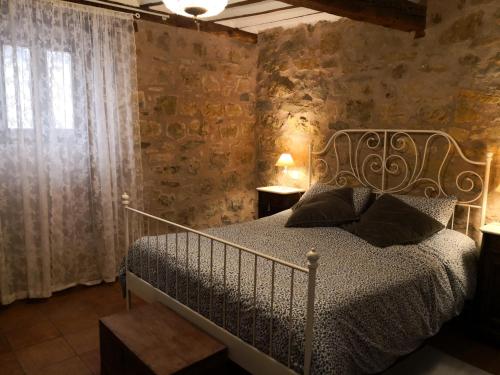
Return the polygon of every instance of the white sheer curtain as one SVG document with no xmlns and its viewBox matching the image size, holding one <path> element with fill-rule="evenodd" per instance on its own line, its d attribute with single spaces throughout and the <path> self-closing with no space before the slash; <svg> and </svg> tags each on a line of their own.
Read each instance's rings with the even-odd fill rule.
<svg viewBox="0 0 500 375">
<path fill-rule="evenodd" d="M 126 189 L 137 203 L 139 199 L 137 178 L 140 174 L 140 161 L 136 159 L 138 147 L 138 124 L 134 30 L 132 18 L 117 13 L 55 1 L 35 0 L 0 0 L 0 302 L 5 305 L 16 299 L 49 297 L 52 292 L 80 283 L 87 284 L 114 280 L 124 251 L 121 229 L 122 212 L 119 202 L 120 193 Z"/>
</svg>

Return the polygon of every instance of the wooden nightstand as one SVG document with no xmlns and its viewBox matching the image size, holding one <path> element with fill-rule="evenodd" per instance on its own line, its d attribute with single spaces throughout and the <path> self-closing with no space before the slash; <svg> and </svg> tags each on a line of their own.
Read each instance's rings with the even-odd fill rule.
<svg viewBox="0 0 500 375">
<path fill-rule="evenodd" d="M 487 224 L 481 228 L 483 235 L 482 246 L 479 265 L 479 271 L 477 295 L 477 301 L 479 324 L 480 330 L 484 335 L 500 344 L 500 223 Z"/>
<path fill-rule="evenodd" d="M 257 188 L 258 194 L 258 214 L 259 218 L 269 216 L 290 208 L 297 202 L 305 191 L 304 189 L 282 186 L 269 186 L 265 187 L 261 187 Z"/>
</svg>

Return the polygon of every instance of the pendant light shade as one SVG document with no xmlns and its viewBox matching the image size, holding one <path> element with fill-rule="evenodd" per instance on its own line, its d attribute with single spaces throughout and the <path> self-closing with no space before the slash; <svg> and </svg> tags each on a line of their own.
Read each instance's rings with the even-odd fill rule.
<svg viewBox="0 0 500 375">
<path fill-rule="evenodd" d="M 223 12 L 228 3 L 228 0 L 162 0 L 167 8 L 174 13 L 180 15 L 187 17 L 196 18 L 203 18 L 212 17 L 217 15 Z"/>
</svg>

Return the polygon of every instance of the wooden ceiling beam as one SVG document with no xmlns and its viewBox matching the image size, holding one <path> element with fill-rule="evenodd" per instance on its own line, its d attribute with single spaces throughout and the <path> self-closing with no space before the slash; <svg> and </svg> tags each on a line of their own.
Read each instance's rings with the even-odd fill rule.
<svg viewBox="0 0 500 375">
<path fill-rule="evenodd" d="M 228 4 L 226 7 L 226 9 L 230 8 L 234 8 L 259 3 L 266 1 L 267 0 L 244 0 L 246 1 L 241 1 L 236 3 Z"/>
<path fill-rule="evenodd" d="M 420 37 L 425 35 L 427 5 L 423 4 L 419 4 L 404 0 L 281 0 L 284 2 L 294 6 L 307 8 L 365 22 L 403 31 L 416 33 L 416 37 Z"/>
<path fill-rule="evenodd" d="M 140 19 L 177 27 L 194 30 L 198 30 L 198 26 L 193 19 L 179 15 L 166 13 L 158 11 L 154 11 L 155 14 L 146 13 L 144 8 L 127 7 L 128 9 L 121 7 L 118 3 L 110 2 L 103 4 L 102 0 L 98 3 L 94 2 L 91 0 L 65 0 L 63 1 L 84 5 L 108 9 L 127 13 L 140 14 Z M 199 31 L 234 38 L 244 42 L 253 44 L 257 43 L 257 35 L 252 33 L 233 28 L 215 23 L 215 22 L 199 20 Z M 148 9 L 147 12 L 154 13 Z"/>
<path fill-rule="evenodd" d="M 291 6 L 287 6 L 279 8 L 272 9 L 255 13 L 251 13 L 243 14 L 235 16 L 221 18 L 213 19 L 211 20 L 214 22 L 226 21 L 231 20 L 250 17 L 268 14 L 286 10 L 295 9 L 296 7 L 297 6 L 289 5 Z"/>
<path fill-rule="evenodd" d="M 251 33 L 227 26 L 215 23 L 216 22 L 199 20 L 200 31 L 214 34 L 226 36 L 237 39 L 244 42 L 256 44 L 258 38 L 256 34 Z M 170 16 L 166 23 L 172 26 L 190 29 L 197 30 L 198 28 L 196 24 L 192 18 L 185 17 L 180 15 L 170 14 Z"/>
<path fill-rule="evenodd" d="M 157 1 L 149 3 L 145 3 L 139 6 L 142 8 L 145 9 L 150 8 L 154 6 L 159 6 L 165 4 L 161 1 Z"/>
</svg>

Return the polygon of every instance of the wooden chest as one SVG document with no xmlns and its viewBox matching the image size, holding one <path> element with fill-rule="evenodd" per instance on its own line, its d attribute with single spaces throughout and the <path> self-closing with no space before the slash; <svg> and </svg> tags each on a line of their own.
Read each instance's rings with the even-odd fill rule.
<svg viewBox="0 0 500 375">
<path fill-rule="evenodd" d="M 133 308 L 130 312 L 121 313 L 100 319 L 99 325 L 100 333 L 101 375 L 133 375 L 193 374 L 209 373 L 225 366 L 227 359 L 227 351 L 225 346 L 191 324 L 169 309 L 160 304 L 156 303 Z"/>
</svg>

